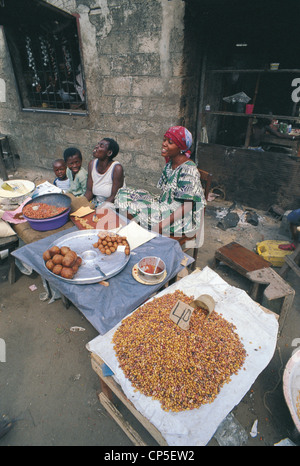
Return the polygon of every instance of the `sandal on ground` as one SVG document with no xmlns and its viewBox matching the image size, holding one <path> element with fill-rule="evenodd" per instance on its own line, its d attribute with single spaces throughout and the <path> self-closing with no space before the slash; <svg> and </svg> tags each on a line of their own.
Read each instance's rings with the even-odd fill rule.
<svg viewBox="0 0 300 466">
<path fill-rule="evenodd" d="M 283 250 L 289 251 L 293 251 L 297 248 L 296 247 L 294 243 L 289 243 L 291 244 L 282 244 L 277 247 Z"/>
</svg>

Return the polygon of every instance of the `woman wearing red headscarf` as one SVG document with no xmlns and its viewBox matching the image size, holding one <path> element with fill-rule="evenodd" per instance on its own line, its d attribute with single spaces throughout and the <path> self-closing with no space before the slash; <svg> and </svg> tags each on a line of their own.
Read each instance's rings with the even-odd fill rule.
<svg viewBox="0 0 300 466">
<path fill-rule="evenodd" d="M 161 190 L 161 195 L 153 195 L 142 189 L 135 190 L 128 188 L 119 190 L 115 199 L 115 205 L 121 212 L 125 212 L 142 226 L 147 229 L 152 229 L 162 234 L 178 236 L 195 232 L 200 226 L 203 209 L 206 203 L 196 164 L 189 159 L 192 142 L 191 133 L 185 128 L 181 126 L 175 126 L 168 129 L 163 138 L 161 154 L 167 161 L 157 186 Z"/>
</svg>

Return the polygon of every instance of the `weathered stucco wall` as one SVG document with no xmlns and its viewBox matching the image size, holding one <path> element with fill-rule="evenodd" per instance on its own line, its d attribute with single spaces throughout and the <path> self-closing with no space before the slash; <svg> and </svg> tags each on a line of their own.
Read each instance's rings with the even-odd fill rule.
<svg viewBox="0 0 300 466">
<path fill-rule="evenodd" d="M 160 153 L 162 136 L 169 125 L 188 121 L 182 96 L 183 89 L 189 81 L 183 72 L 184 25 L 185 2 L 180 0 L 47 0 L 54 6 L 79 16 L 83 61 L 86 81 L 89 116 L 64 115 L 22 112 L 19 102 L 10 60 L 2 31 L 0 35 L 0 78 L 6 82 L 6 96 L 0 100 L 0 131 L 10 136 L 14 152 L 20 155 L 20 164 L 35 167 L 51 168 L 53 160 L 61 156 L 64 149 L 70 145 L 79 147 L 83 154 L 85 167 L 91 158 L 94 145 L 103 137 L 113 137 L 120 143 L 120 154 L 117 159 L 124 165 L 128 184 L 144 186 L 148 188 L 155 186 L 164 163 Z"/>
</svg>

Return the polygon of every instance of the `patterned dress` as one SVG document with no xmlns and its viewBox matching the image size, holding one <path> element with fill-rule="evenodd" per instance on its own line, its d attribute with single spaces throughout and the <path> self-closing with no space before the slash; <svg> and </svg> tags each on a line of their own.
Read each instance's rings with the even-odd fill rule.
<svg viewBox="0 0 300 466">
<path fill-rule="evenodd" d="M 131 214 L 138 223 L 145 228 L 149 229 L 162 220 L 169 217 L 176 209 L 181 208 L 183 201 L 193 201 L 193 207 L 191 211 L 185 214 L 163 230 L 163 234 L 172 234 L 176 235 L 187 234 L 199 229 L 202 216 L 201 213 L 206 203 L 202 186 L 200 181 L 200 177 L 195 162 L 188 160 L 173 170 L 170 162 L 166 164 L 163 171 L 157 186 L 161 189 L 161 195 L 154 195 L 142 189 L 128 189 L 121 188 L 118 192 L 115 201 L 115 206 L 122 212 Z"/>
</svg>

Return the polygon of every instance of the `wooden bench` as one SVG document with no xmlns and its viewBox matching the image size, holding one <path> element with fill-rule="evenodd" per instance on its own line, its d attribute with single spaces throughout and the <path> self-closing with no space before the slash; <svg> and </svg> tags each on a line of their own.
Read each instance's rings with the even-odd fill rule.
<svg viewBox="0 0 300 466">
<path fill-rule="evenodd" d="M 246 274 L 247 278 L 254 284 L 251 293 L 252 299 L 257 300 L 259 289 L 259 287 L 267 285 L 263 294 L 266 299 L 270 302 L 278 299 L 282 300 L 279 319 L 279 333 L 281 332 L 288 313 L 292 306 L 295 295 L 295 290 L 278 274 L 271 268 L 265 268 L 263 269 L 253 271 Z"/>
<path fill-rule="evenodd" d="M 215 266 L 222 262 L 229 266 L 237 272 L 251 281 L 253 285 L 250 294 L 251 298 L 259 303 L 260 299 L 260 289 L 264 287 L 263 297 L 269 302 L 279 299 L 282 300 L 280 308 L 279 325 L 279 332 L 281 332 L 288 313 L 292 306 L 295 294 L 294 289 L 289 285 L 285 281 L 272 267 L 270 263 L 257 254 L 235 242 L 233 242 L 218 249 L 215 253 Z"/>
<path fill-rule="evenodd" d="M 215 266 L 222 262 L 229 266 L 240 274 L 244 276 L 249 272 L 260 269 L 264 268 L 271 267 L 271 263 L 267 261 L 257 254 L 235 242 L 232 242 L 220 248 L 216 251 L 214 256 Z"/>
</svg>

